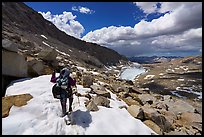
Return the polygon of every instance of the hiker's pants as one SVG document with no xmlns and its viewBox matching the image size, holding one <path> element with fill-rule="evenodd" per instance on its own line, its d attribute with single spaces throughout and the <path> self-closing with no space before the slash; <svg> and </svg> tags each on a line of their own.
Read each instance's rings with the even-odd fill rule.
<svg viewBox="0 0 204 137">
<path fill-rule="evenodd" d="M 62 113 L 65 114 L 66 113 L 66 109 L 67 97 L 69 98 L 69 111 L 73 110 L 72 109 L 73 96 L 74 95 L 68 96 L 62 92 L 60 100 L 61 105 L 62 109 Z M 65 90 L 65 92 L 66 92 L 66 91 Z"/>
</svg>

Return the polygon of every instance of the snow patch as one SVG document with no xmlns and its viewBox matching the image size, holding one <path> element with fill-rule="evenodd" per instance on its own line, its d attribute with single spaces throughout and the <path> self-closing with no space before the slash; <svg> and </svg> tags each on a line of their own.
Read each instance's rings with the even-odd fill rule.
<svg viewBox="0 0 204 137">
<path fill-rule="evenodd" d="M 176 79 L 179 81 L 184 81 L 184 79 Z"/>
<path fill-rule="evenodd" d="M 132 64 L 134 65 L 128 66 L 123 67 L 121 72 L 118 77 L 121 79 L 132 80 L 132 82 L 135 78 L 143 73 L 147 72 L 146 71 L 142 66 L 141 68 L 141 65 L 137 63 Z"/>
<path fill-rule="evenodd" d="M 88 70 L 86 68 L 77 66 L 77 69 L 81 70 L 85 72 Z"/>
<path fill-rule="evenodd" d="M 70 56 L 70 55 L 64 52 L 59 51 L 58 49 L 55 50 L 63 55 L 71 57 Z"/>
<path fill-rule="evenodd" d="M 53 48 L 53 47 L 46 43 L 47 42 L 42 41 L 43 44 L 51 48 Z"/>
<path fill-rule="evenodd" d="M 143 79 L 151 79 L 156 75 L 145 75 L 147 76 Z"/>
<path fill-rule="evenodd" d="M 41 35 L 41 37 L 45 38 L 46 39 L 48 38 L 44 35 Z"/>
<path fill-rule="evenodd" d="M 94 75 L 99 75 L 100 73 L 92 71 L 89 71 Z"/>
</svg>

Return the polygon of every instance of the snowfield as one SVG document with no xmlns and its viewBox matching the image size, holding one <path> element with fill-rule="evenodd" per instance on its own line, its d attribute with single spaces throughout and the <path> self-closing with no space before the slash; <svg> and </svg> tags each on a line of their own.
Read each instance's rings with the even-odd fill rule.
<svg viewBox="0 0 204 137">
<path fill-rule="evenodd" d="M 131 66 L 126 66 L 122 68 L 122 72 L 119 74 L 119 78 L 121 79 L 130 80 L 134 81 L 135 77 L 140 75 L 141 74 L 146 72 L 146 70 L 142 67 L 141 66 L 141 65 L 137 63 L 133 63 L 133 65 Z"/>
<path fill-rule="evenodd" d="M 73 107 L 73 113 L 72 117 L 76 125 L 71 125 L 67 126 L 64 121 L 64 118 L 60 118 L 61 110 L 61 106 L 59 100 L 53 98 L 51 90 L 54 84 L 50 82 L 51 75 L 45 75 L 30 79 L 23 79 L 16 81 L 8 87 L 6 92 L 6 96 L 11 95 L 30 93 L 33 97 L 26 106 L 18 107 L 12 106 L 8 117 L 2 119 L 2 134 L 5 135 L 63 135 L 86 135 L 90 134 L 95 135 L 108 135 L 106 134 L 119 135 L 123 134 L 130 135 L 146 135 L 157 134 L 139 120 L 134 118 L 129 114 L 125 108 L 120 109 L 119 106 L 127 106 L 124 102 L 116 99 L 116 95 L 111 93 L 110 108 L 99 106 L 99 111 L 93 112 L 87 111 L 84 102 L 87 98 L 83 97 L 79 97 L 74 96 Z M 77 89 L 79 93 L 83 94 L 91 90 L 88 88 L 84 88 L 80 85 L 77 85 Z M 68 108 L 68 102 L 67 105 Z"/>
</svg>

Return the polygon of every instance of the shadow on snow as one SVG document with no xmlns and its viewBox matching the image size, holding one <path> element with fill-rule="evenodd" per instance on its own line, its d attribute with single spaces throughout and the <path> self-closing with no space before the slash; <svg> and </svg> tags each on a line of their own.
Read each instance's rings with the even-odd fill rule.
<svg viewBox="0 0 204 137">
<path fill-rule="evenodd" d="M 92 121 L 92 117 L 91 116 L 90 111 L 82 111 L 78 109 L 79 110 L 77 110 L 72 113 L 72 117 L 75 124 L 76 125 L 80 126 L 84 128 L 89 127 L 89 125 Z"/>
</svg>

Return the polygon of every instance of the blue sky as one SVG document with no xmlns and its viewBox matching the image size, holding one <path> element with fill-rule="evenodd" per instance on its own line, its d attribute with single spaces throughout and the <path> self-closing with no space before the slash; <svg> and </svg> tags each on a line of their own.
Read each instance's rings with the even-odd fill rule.
<svg viewBox="0 0 204 137">
<path fill-rule="evenodd" d="M 44 18 L 52 22 L 61 30 L 66 32 L 66 33 L 75 37 L 89 42 L 93 42 L 112 49 L 126 56 L 141 56 L 164 55 L 168 56 L 175 55 L 184 56 L 202 54 L 202 2 L 181 2 L 177 3 L 171 2 L 141 2 L 137 3 L 129 2 L 24 2 L 31 8 L 43 15 Z"/>
<path fill-rule="evenodd" d="M 34 10 L 44 12 L 51 11 L 53 15 L 54 14 L 60 14 L 64 11 L 72 12 L 73 14 L 77 16 L 77 21 L 78 19 L 83 26 L 84 26 L 85 30 L 82 36 L 86 35 L 89 31 L 99 29 L 105 27 L 112 26 L 129 26 L 134 27 L 134 25 L 140 21 L 145 14 L 144 14 L 142 10 L 137 7 L 131 2 L 25 2 L 28 6 L 32 7 Z M 73 11 L 71 8 L 75 6 L 77 7 L 79 6 L 83 7 L 87 7 L 92 10 L 95 11 L 93 14 L 83 14 L 77 11 Z M 158 14 L 152 14 L 154 15 L 150 15 L 145 19 L 148 20 L 148 21 L 159 17 Z"/>
</svg>

